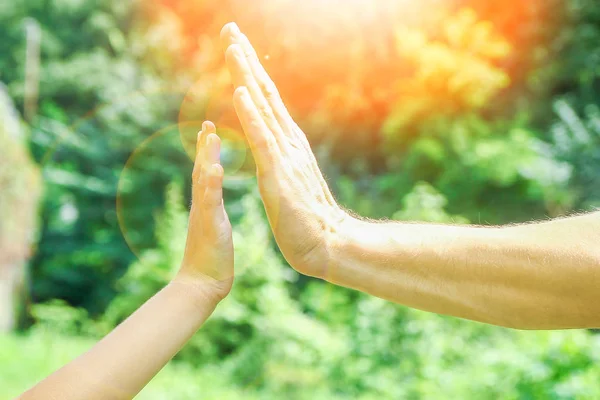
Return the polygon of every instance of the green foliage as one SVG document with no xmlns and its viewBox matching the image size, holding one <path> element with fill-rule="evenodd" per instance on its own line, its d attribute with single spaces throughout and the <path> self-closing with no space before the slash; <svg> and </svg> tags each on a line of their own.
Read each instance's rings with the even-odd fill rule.
<svg viewBox="0 0 600 400">
<path fill-rule="evenodd" d="M 0 336 L 0 395 L 4 398 L 13 398 L 80 354 L 89 349 L 95 340 L 39 329 L 24 335 Z M 135 398 L 143 400 L 162 400 L 168 398 L 174 398 L 184 400 L 196 400 L 200 398 L 210 400 L 230 399 L 251 400 L 269 397 L 269 393 L 253 392 L 238 387 L 218 370 L 214 368 L 194 369 L 182 363 L 172 363 L 158 373 L 151 383 Z"/>
<path fill-rule="evenodd" d="M 390 145 L 388 160 L 391 170 L 353 185 L 353 178 L 340 180 L 338 193 L 343 204 L 363 215 L 374 217 L 386 217 L 397 212 L 404 197 L 415 190 L 415 186 L 422 182 L 428 183 L 444 197 L 443 203 L 449 212 L 459 214 L 475 223 L 496 224 L 511 222 L 521 222 L 544 217 L 547 212 L 570 207 L 568 186 L 572 171 L 572 164 L 556 157 L 548 149 L 548 145 L 536 137 L 534 132 L 524 127 L 522 123 L 511 121 L 486 122 L 471 113 L 459 119 L 434 118 L 423 124 L 421 134 L 402 150 L 394 151 L 394 145 Z M 425 216 L 417 214 L 411 219 L 418 219 Z"/>
<path fill-rule="evenodd" d="M 573 172 L 570 181 L 571 185 L 571 202 L 569 206 L 576 209 L 592 210 L 600 207 L 600 148 L 600 104 L 590 104 L 585 109 L 585 117 L 581 118 L 573 108 L 563 100 L 558 100 L 555 105 L 560 120 L 553 128 L 553 145 L 552 150 L 557 158 L 572 166 Z"/>
<path fill-rule="evenodd" d="M 316 280 L 307 281 L 299 298 L 292 297 L 290 287 L 297 282 L 298 276 L 282 263 L 270 244 L 270 233 L 255 192 L 242 199 L 243 217 L 235 227 L 236 277 L 231 295 L 222 302 L 208 321 L 179 354 L 176 359 L 140 396 L 156 396 L 164 392 L 162 376 L 178 373 L 171 393 L 181 393 L 182 398 L 189 398 L 198 392 L 230 396 L 234 399 L 252 395 L 296 399 L 453 398 L 503 398 L 594 399 L 600 391 L 600 384 L 595 378 L 600 372 L 600 337 L 583 331 L 543 332 L 516 331 L 413 310 Z M 176 265 L 165 255 L 182 246 L 184 237 L 175 235 L 159 240 L 160 246 L 141 255 L 146 264 L 135 264 L 122 279 L 119 294 L 101 321 L 89 321 L 86 312 L 58 303 L 35 306 L 34 313 L 39 322 L 31 336 L 21 340 L 32 341 L 32 357 L 44 357 L 46 353 L 35 346 L 40 337 L 47 341 L 51 332 L 61 335 L 102 335 L 166 283 Z M 406 219 L 418 218 L 436 222 L 446 222 L 452 219 L 443 210 L 444 198 L 427 184 L 420 184 L 405 198 L 405 207 L 399 215 Z M 160 232 L 186 228 L 179 185 L 172 185 L 168 190 L 166 210 L 157 217 Z M 12 356 L 0 353 L 0 362 L 5 357 L 7 369 L 13 363 Z M 424 201 L 430 214 L 425 213 L 419 201 Z M 20 376 L 18 382 L 32 382 Z"/>
<path fill-rule="evenodd" d="M 182 190 L 181 185 L 174 182 L 167 188 L 165 210 L 156 216 L 156 232 L 157 248 L 145 250 L 141 255 L 140 259 L 133 262 L 123 277 L 118 281 L 117 288 L 120 292 L 113 300 L 103 316 L 103 320 L 113 327 L 128 316 L 169 282 L 179 267 L 184 248 L 187 229 L 187 213 L 183 205 Z"/>
<path fill-rule="evenodd" d="M 31 139 L 33 154 L 42 167 L 46 191 L 41 216 L 43 223 L 38 251 L 32 262 L 33 296 L 39 301 L 55 298 L 61 298 L 76 306 L 83 306 L 95 314 L 103 311 L 114 295 L 114 283 L 124 273 L 134 257 L 129 247 L 139 250 L 154 245 L 151 213 L 163 204 L 162 191 L 173 176 L 189 176 L 190 164 L 179 142 L 179 134 L 176 128 L 159 135 L 140 152 L 132 153 L 150 134 L 174 123 L 178 102 L 182 95 L 172 86 L 165 90 L 165 83 L 136 58 L 144 55 L 135 51 L 136 35 L 132 20 L 133 4 L 110 0 L 98 2 L 52 0 L 19 0 L 2 6 L 0 13 L 0 34 L 3 38 L 0 71 L 17 103 L 23 102 L 23 64 L 24 50 L 23 21 L 25 17 L 34 17 L 42 26 L 42 53 L 40 114 L 32 127 Z M 126 209 L 122 214 L 127 229 L 136 226 L 135 235 L 123 239 L 116 207 L 118 197 Z M 122 170 L 128 159 L 132 166 L 126 171 Z M 119 188 L 119 181 L 125 177 L 128 183 Z M 160 159 L 155 154 L 157 148 L 161 148 Z"/>
<path fill-rule="evenodd" d="M 600 100 L 598 59 L 600 52 L 600 5 L 594 0 L 536 0 L 508 3 L 473 0 L 455 0 L 433 13 L 434 27 L 390 25 L 389 51 L 347 43 L 352 54 L 292 48 L 273 52 L 270 68 L 288 101 L 310 117 L 298 121 L 306 127 L 319 159 L 340 202 L 364 217 L 439 223 L 511 223 L 600 206 Z M 13 396 L 91 345 L 167 283 L 179 265 L 185 240 L 189 186 L 180 183 L 189 173 L 193 126 L 176 125 L 184 93 L 195 79 L 194 94 L 201 100 L 183 102 L 182 113 L 199 120 L 209 113 L 225 125 L 230 122 L 221 106 L 231 98 L 218 90 L 227 85 L 216 44 L 222 4 L 171 0 L 164 14 L 143 19 L 155 4 L 117 1 L 17 0 L 0 4 L 0 76 L 20 108 L 23 101 L 24 61 L 23 18 L 34 17 L 43 29 L 40 116 L 32 123 L 30 147 L 42 169 L 45 187 L 41 236 L 32 266 L 33 328 L 23 336 L 0 337 L 0 395 Z M 295 274 L 278 253 L 252 180 L 226 179 L 226 205 L 234 227 L 236 280 L 231 294 L 171 364 L 140 394 L 141 399 L 181 398 L 396 399 L 497 399 L 600 399 L 600 337 L 587 332 L 519 332 L 423 313 Z M 0 239 L 26 225 L 31 216 L 17 213 L 14 205 L 33 200 L 31 187 L 37 185 L 26 152 L 7 142 L 0 131 L 1 153 Z M 312 57 L 298 57 L 308 51 L 329 63 L 327 74 L 316 77 Z M 365 36 L 361 25 L 350 19 L 348 32 Z M 295 41 L 263 34 L 272 46 Z M 192 16 L 193 27 L 178 18 L 182 12 Z M 311 46 L 324 39 L 311 31 Z M 347 57 L 357 62 L 336 64 L 332 61 Z M 315 102 L 322 111 L 312 115 Z"/>
<path fill-rule="evenodd" d="M 416 184 L 412 192 L 406 195 L 403 200 L 403 209 L 395 213 L 392 218 L 398 220 L 409 220 L 440 223 L 469 223 L 466 218 L 459 216 L 450 216 L 444 210 L 447 204 L 447 199 L 430 185 L 424 182 Z"/>
</svg>

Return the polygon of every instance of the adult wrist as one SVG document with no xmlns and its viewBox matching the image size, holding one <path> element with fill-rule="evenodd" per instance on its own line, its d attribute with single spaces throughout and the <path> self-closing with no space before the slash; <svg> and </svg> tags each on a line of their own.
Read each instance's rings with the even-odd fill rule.
<svg viewBox="0 0 600 400">
<path fill-rule="evenodd" d="M 350 215 L 346 214 L 339 222 L 332 233 L 328 238 L 327 243 L 327 251 L 328 257 L 325 268 L 323 270 L 323 275 L 318 278 L 334 283 L 337 281 L 336 274 L 343 265 L 346 258 L 357 241 L 357 232 L 366 229 L 369 223 L 361 220 Z"/>
</svg>

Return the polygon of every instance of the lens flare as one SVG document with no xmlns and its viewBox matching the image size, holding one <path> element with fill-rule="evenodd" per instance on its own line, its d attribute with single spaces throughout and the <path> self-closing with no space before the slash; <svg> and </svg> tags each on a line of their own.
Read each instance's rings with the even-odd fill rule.
<svg viewBox="0 0 600 400">
<path fill-rule="evenodd" d="M 231 105 L 225 107 L 222 101 L 214 101 L 215 97 L 221 99 L 223 95 L 221 90 L 215 90 L 222 85 L 217 86 L 200 81 L 189 88 L 182 100 L 178 116 L 178 125 L 182 146 L 190 160 L 194 160 L 197 133 L 201 130 L 202 123 L 206 120 L 212 121 L 217 126 L 217 133 L 222 141 L 222 157 L 221 161 L 225 171 L 225 179 L 228 180 L 248 177 L 249 174 L 241 171 L 249 162 L 249 149 Z"/>
</svg>

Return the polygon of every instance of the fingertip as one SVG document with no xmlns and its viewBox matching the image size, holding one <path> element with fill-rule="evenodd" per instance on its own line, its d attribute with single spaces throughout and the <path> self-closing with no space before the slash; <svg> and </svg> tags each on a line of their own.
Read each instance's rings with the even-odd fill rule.
<svg viewBox="0 0 600 400">
<path fill-rule="evenodd" d="M 196 157 L 198 157 L 200 153 L 200 151 L 202 144 L 204 129 L 202 129 L 197 133 L 196 152 Z"/>
<path fill-rule="evenodd" d="M 202 125 L 202 131 L 206 132 L 207 134 L 216 132 L 216 128 L 213 122 L 209 121 L 204 121 Z"/>
<path fill-rule="evenodd" d="M 237 26 L 237 25 L 235 22 L 231 21 L 226 23 L 225 23 L 221 31 L 221 33 L 222 35 L 226 33 L 232 32 Z"/>
<path fill-rule="evenodd" d="M 231 43 L 233 44 L 229 44 L 225 51 L 226 55 L 231 57 L 235 57 L 236 53 L 238 53 L 243 50 L 242 49 L 240 45 L 236 43 Z"/>
<path fill-rule="evenodd" d="M 220 33 L 220 38 L 224 49 L 226 49 L 231 41 L 232 37 L 241 32 L 239 28 L 235 22 L 230 22 L 226 24 L 225 24 L 222 29 Z"/>
<path fill-rule="evenodd" d="M 243 65 L 244 53 L 242 48 L 238 43 L 234 43 L 229 45 L 225 51 L 225 56 L 227 64 L 230 69 L 239 69 Z"/>
<path fill-rule="evenodd" d="M 207 136 L 211 133 L 215 133 L 216 132 L 216 128 L 214 124 L 210 121 L 207 120 L 202 123 L 202 127 L 200 131 L 197 133 L 197 140 L 196 147 L 198 151 L 202 146 L 204 146 L 205 145 Z"/>
</svg>

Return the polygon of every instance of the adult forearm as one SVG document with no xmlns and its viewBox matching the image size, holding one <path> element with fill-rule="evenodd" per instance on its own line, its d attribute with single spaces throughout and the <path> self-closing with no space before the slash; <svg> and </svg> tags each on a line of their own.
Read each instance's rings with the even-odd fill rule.
<svg viewBox="0 0 600 400">
<path fill-rule="evenodd" d="M 505 326 L 523 329 L 582 328 L 600 326 L 600 233 L 599 213 L 581 220 L 573 219 L 554 221 L 548 223 L 496 228 L 484 227 L 394 223 L 373 223 L 352 219 L 347 221 L 330 246 L 330 260 L 323 277 L 330 282 L 360 290 L 414 308 Z"/>
<path fill-rule="evenodd" d="M 24 394 L 21 399 L 91 400 L 96 399 L 132 399 L 163 366 L 173 357 L 209 316 L 217 305 L 218 300 L 202 287 L 178 283 L 171 283 L 152 298 L 88 352 L 53 374 Z"/>
</svg>

